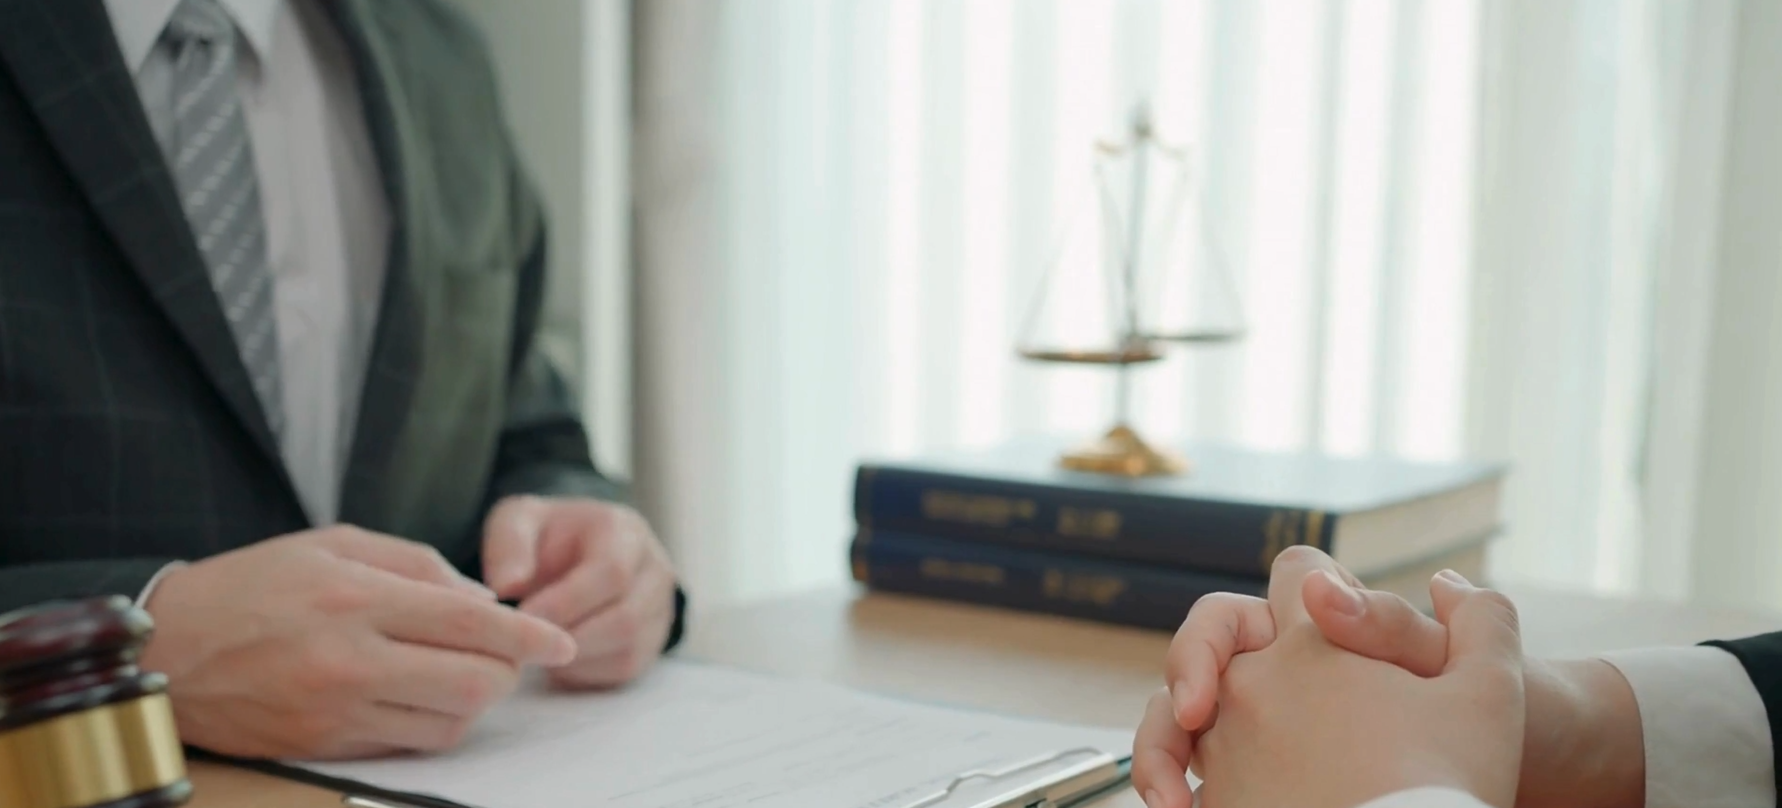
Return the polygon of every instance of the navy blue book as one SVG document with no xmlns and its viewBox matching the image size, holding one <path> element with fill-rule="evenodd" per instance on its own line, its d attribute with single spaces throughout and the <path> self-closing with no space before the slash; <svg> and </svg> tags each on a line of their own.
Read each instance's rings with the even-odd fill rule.
<svg viewBox="0 0 1782 808">
<path fill-rule="evenodd" d="M 1242 576 L 1265 576 L 1275 555 L 1292 544 L 1317 545 L 1362 578 L 1471 544 L 1492 534 L 1498 525 L 1503 466 L 1480 462 L 1424 463 L 1386 458 L 1342 458 L 1311 454 L 1268 453 L 1212 444 L 1186 445 L 1193 472 L 1179 477 L 1125 478 L 1068 471 L 1055 464 L 1064 442 L 1031 438 L 995 449 L 912 461 L 864 463 L 857 470 L 853 511 L 861 528 L 999 544 Z"/>
<path fill-rule="evenodd" d="M 1224 591 L 1264 597 L 1268 582 L 1254 577 L 1231 576 L 1031 550 L 890 531 L 861 530 L 851 544 L 852 577 L 873 589 L 1149 628 L 1175 630 L 1196 601 L 1207 593 Z M 1362 580 L 1368 587 L 1397 593 L 1427 612 L 1429 580 L 1442 569 L 1452 569 L 1476 582 L 1484 581 L 1484 539 Z"/>
</svg>

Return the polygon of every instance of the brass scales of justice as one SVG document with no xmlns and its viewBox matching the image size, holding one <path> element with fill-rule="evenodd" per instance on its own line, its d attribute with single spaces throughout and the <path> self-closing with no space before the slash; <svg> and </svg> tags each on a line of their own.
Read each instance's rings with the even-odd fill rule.
<svg viewBox="0 0 1782 808">
<path fill-rule="evenodd" d="M 1131 378 L 1133 366 L 1161 361 L 1171 345 L 1216 345 L 1237 342 L 1244 334 L 1241 306 L 1216 234 L 1197 199 L 1186 149 L 1158 139 L 1147 106 L 1140 104 L 1133 114 L 1126 142 L 1096 142 L 1093 169 L 1095 200 L 1101 216 L 1100 237 L 1085 256 L 1073 256 L 1069 245 L 1078 222 L 1074 216 L 1041 277 L 1039 290 L 1017 343 L 1017 355 L 1029 361 L 1113 368 L 1116 374 L 1114 424 L 1100 438 L 1062 454 L 1058 464 L 1069 470 L 1130 477 L 1188 474 L 1190 461 L 1143 438 L 1132 424 Z M 1196 260 L 1177 261 L 1170 248 L 1197 234 L 1199 268 L 1229 305 L 1230 323 L 1221 327 L 1167 326 L 1162 311 L 1169 303 L 1184 304 L 1183 295 L 1166 291 L 1171 278 L 1183 282 L 1196 271 Z M 1062 304 L 1060 318 L 1099 333 L 1075 334 L 1075 339 L 1040 335 L 1044 313 Z M 1091 279 L 1073 289 L 1057 280 L 1062 269 L 1086 270 Z M 1117 175 L 1125 173 L 1127 206 L 1120 208 Z M 1149 227 L 1153 207 L 1161 209 L 1161 227 Z"/>
</svg>

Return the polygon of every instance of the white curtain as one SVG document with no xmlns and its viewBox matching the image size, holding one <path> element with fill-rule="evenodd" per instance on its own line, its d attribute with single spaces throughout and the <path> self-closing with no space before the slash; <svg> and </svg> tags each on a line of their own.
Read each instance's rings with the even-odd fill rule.
<svg viewBox="0 0 1782 808">
<path fill-rule="evenodd" d="M 1647 0 L 636 0 L 632 8 L 635 466 L 642 504 L 674 549 L 691 587 L 710 603 L 753 598 L 845 578 L 852 471 L 860 459 L 993 443 L 1032 430 L 1087 436 L 1109 422 L 1113 379 L 1097 372 L 1022 364 L 1013 354 L 1014 337 L 1064 213 L 1082 192 L 1094 139 L 1119 135 L 1135 102 L 1149 101 L 1163 137 L 1187 144 L 1237 278 L 1250 335 L 1235 347 L 1187 350 L 1136 376 L 1136 424 L 1158 438 L 1224 440 L 1266 449 L 1505 459 L 1514 466 L 1505 534 L 1493 557 L 1497 575 L 1683 596 L 1704 588 L 1692 570 L 1710 411 L 1719 245 L 1730 237 L 1719 214 L 1727 139 L 1744 93 L 1763 101 L 1734 68 L 1741 26 L 1772 13 L 1727 2 L 1684 4 Z"/>
</svg>

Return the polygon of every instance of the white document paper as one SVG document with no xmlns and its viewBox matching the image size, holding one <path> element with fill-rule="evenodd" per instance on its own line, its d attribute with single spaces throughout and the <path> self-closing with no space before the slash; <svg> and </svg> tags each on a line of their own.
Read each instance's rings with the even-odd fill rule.
<svg viewBox="0 0 1782 808">
<path fill-rule="evenodd" d="M 632 687 L 615 693 L 570 694 L 539 687 L 527 689 L 495 708 L 457 750 L 437 755 L 354 762 L 297 764 L 311 771 L 385 789 L 435 796 L 480 808 L 898 808 L 941 790 L 961 771 L 992 768 L 1071 748 L 1090 747 L 1124 758 L 1130 754 L 1132 730 L 1077 727 L 946 708 L 870 695 L 823 683 L 767 676 L 690 662 L 666 661 Z M 1010 784 L 973 782 L 942 805 L 968 806 Z M 1045 774 L 1044 769 L 1018 776 L 1030 780 Z"/>
</svg>

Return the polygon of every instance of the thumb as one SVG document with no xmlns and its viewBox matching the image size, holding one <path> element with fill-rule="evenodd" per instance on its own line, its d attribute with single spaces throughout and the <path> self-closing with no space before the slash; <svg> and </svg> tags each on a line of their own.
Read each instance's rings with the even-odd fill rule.
<svg viewBox="0 0 1782 808">
<path fill-rule="evenodd" d="M 1448 658 L 1449 629 L 1417 609 L 1398 595 L 1355 587 L 1329 571 L 1306 576 L 1301 597 L 1312 621 L 1330 642 L 1352 653 L 1398 666 L 1418 676 L 1431 677 L 1441 673 Z"/>
<path fill-rule="evenodd" d="M 538 544 L 544 521 L 544 501 L 531 495 L 505 498 L 491 512 L 485 523 L 483 551 L 484 579 L 499 597 L 511 599 L 524 596 L 535 576 Z"/>
<path fill-rule="evenodd" d="M 1476 587 L 1457 573 L 1445 570 L 1432 580 L 1431 591 L 1437 613 L 1449 628 L 1448 657 L 1444 672 L 1476 667 L 1508 665 L 1519 669 L 1522 656 L 1518 613 L 1513 603 L 1501 593 Z"/>
<path fill-rule="evenodd" d="M 1449 657 L 1442 676 L 1431 681 L 1448 685 L 1441 699 L 1454 709 L 1453 720 L 1466 727 L 1470 742 L 1465 756 L 1447 760 L 1453 773 L 1464 777 L 1465 789 L 1486 804 L 1504 806 L 1516 803 L 1518 776 L 1529 729 L 1518 614 L 1514 604 L 1502 594 L 1473 586 L 1457 573 L 1445 570 L 1430 582 L 1438 614 L 1449 629 Z"/>
</svg>

